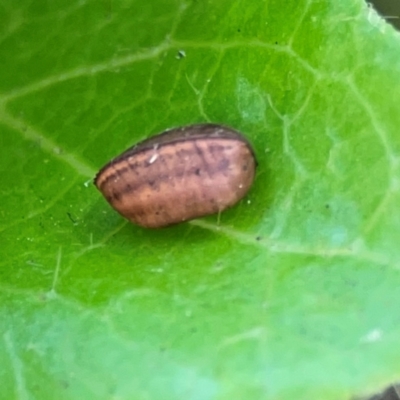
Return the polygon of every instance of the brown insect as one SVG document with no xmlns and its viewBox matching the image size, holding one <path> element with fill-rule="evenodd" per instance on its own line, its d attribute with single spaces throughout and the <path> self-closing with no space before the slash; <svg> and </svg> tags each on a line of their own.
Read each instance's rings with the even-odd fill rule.
<svg viewBox="0 0 400 400">
<path fill-rule="evenodd" d="M 256 164 L 255 156 L 250 144 L 244 136 L 229 127 L 213 124 L 198 124 L 171 129 L 143 141 L 130 148 L 104 166 L 95 177 L 94 183 L 114 209 L 130 221 L 147 228 L 159 228 L 211 214 L 218 213 L 235 204 L 247 193 L 254 179 Z"/>
</svg>

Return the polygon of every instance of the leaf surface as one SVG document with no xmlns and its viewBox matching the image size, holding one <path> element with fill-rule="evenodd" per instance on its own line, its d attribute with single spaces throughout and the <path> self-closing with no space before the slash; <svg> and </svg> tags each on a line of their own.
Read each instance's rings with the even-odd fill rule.
<svg viewBox="0 0 400 400">
<path fill-rule="evenodd" d="M 5 398 L 42 399 L 111 399 L 344 399 L 373 390 L 398 378 L 400 275 L 399 271 L 400 213 L 400 147 L 398 101 L 400 86 L 399 35 L 360 0 L 322 1 L 158 1 L 51 1 L 5 0 L 0 6 L 0 162 L 2 203 L 0 209 L 0 351 L 2 394 Z M 171 127 L 206 121 L 227 124 L 245 133 L 254 146 L 259 163 L 255 185 L 243 201 L 219 217 L 213 216 L 162 230 L 147 230 L 128 224 L 110 208 L 92 184 L 93 175 L 107 161 L 140 140 Z"/>
</svg>

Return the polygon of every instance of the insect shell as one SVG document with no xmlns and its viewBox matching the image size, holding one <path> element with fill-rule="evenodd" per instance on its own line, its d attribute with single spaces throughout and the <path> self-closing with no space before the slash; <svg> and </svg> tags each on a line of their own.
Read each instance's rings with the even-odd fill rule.
<svg viewBox="0 0 400 400">
<path fill-rule="evenodd" d="M 215 124 L 196 124 L 172 129 L 145 140 L 130 148 L 101 168 L 95 178 L 94 183 L 113 208 L 130 221 L 147 228 L 159 228 L 211 214 L 218 213 L 235 204 L 247 193 L 253 181 L 257 164 L 253 149 L 245 137 L 238 132 L 228 127 Z"/>
</svg>

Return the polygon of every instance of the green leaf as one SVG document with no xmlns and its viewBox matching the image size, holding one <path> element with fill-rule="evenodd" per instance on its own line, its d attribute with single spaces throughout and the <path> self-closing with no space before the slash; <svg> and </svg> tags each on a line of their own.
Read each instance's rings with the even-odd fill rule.
<svg viewBox="0 0 400 400">
<path fill-rule="evenodd" d="M 0 240 L 0 334 L 0 377 L 2 398 L 37 399 L 342 399 L 372 392 L 397 378 L 400 352 L 400 249 L 400 147 L 398 102 L 400 67 L 400 36 L 361 0 L 319 1 L 267 1 L 93 0 L 4 0 L 0 6 L 0 169 L 1 175 Z M 214 216 L 162 230 L 146 230 L 127 223 L 110 208 L 91 182 L 96 172 L 107 161 L 141 139 L 174 126 L 206 121 L 224 123 L 244 132 L 255 147 L 259 164 L 255 185 L 243 202 L 219 216 Z"/>
</svg>

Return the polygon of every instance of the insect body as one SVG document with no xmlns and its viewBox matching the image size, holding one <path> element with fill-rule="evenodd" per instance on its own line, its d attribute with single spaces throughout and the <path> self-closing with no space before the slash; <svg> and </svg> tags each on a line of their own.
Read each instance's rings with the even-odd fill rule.
<svg viewBox="0 0 400 400">
<path fill-rule="evenodd" d="M 147 139 L 130 148 L 104 166 L 97 174 L 94 183 L 114 209 L 130 221 L 147 228 L 159 228 L 211 214 L 220 212 L 233 205 L 247 193 L 254 179 L 256 164 L 254 153 L 247 139 L 235 130 L 224 126 L 213 124 L 198 124 L 172 129 Z"/>
</svg>

